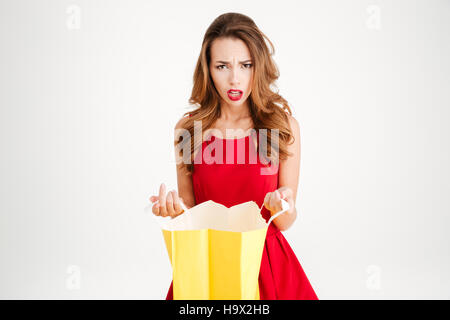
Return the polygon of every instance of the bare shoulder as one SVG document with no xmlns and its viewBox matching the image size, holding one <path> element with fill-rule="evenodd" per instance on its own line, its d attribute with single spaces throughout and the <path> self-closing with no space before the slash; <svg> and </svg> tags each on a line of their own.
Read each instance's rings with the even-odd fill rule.
<svg viewBox="0 0 450 320">
<path fill-rule="evenodd" d="M 298 121 L 294 116 L 287 114 L 287 115 L 289 122 L 290 127 L 292 131 L 299 131 L 300 126 Z"/>
<path fill-rule="evenodd" d="M 175 126 L 175 129 L 179 129 L 184 127 L 183 126 L 189 116 L 185 116 L 180 119 L 178 121 Z"/>
<path fill-rule="evenodd" d="M 294 138 L 295 142 L 298 142 L 300 138 L 300 126 L 298 121 L 294 116 L 287 114 L 288 119 L 290 128 L 291 128 L 292 134 Z"/>
</svg>

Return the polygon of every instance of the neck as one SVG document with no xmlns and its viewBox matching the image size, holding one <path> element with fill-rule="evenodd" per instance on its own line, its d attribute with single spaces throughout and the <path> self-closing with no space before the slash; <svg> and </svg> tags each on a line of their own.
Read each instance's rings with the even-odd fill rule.
<svg viewBox="0 0 450 320">
<path fill-rule="evenodd" d="M 220 118 L 225 121 L 230 122 L 236 122 L 250 117 L 251 115 L 249 109 L 248 104 L 247 102 L 238 107 L 234 106 L 231 106 L 227 104 L 224 104 L 220 106 L 221 110 L 221 114 Z"/>
</svg>

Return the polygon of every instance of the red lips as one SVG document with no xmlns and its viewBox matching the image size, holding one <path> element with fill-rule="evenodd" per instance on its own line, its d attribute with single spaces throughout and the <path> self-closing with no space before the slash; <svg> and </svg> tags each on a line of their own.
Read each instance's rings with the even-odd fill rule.
<svg viewBox="0 0 450 320">
<path fill-rule="evenodd" d="M 230 100 L 235 101 L 239 100 L 239 98 L 240 100 L 243 94 L 243 91 L 236 89 L 231 89 L 227 91 L 228 96 Z M 239 92 L 239 94 L 234 94 L 231 92 Z"/>
</svg>

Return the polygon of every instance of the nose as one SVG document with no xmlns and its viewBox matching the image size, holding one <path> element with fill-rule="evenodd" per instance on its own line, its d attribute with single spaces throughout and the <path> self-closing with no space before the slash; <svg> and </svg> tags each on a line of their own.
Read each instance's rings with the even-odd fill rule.
<svg viewBox="0 0 450 320">
<path fill-rule="evenodd" d="M 232 68 L 232 70 L 230 74 L 230 83 L 233 85 L 239 84 L 238 69 L 239 68 Z"/>
</svg>

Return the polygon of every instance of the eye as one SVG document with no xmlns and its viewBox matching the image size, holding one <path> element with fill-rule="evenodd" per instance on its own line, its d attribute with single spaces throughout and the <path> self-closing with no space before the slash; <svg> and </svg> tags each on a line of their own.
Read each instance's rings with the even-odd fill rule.
<svg viewBox="0 0 450 320">
<path fill-rule="evenodd" d="M 222 67 L 226 66 L 224 65 L 220 65 L 216 67 L 217 69 L 222 70 L 221 66 Z"/>
<path fill-rule="evenodd" d="M 251 68 L 252 66 L 252 64 L 244 64 L 244 66 L 249 66 L 246 68 Z"/>
</svg>

